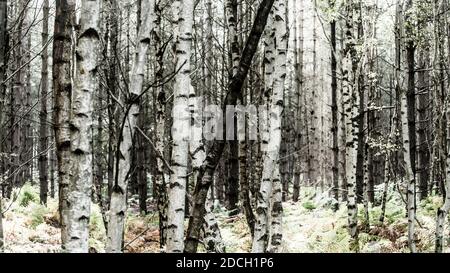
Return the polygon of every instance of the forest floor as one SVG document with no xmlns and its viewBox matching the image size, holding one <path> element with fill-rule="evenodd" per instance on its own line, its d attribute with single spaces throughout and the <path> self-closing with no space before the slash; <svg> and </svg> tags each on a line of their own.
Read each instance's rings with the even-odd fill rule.
<svg viewBox="0 0 450 273">
<path fill-rule="evenodd" d="M 333 200 L 329 198 L 327 193 L 317 194 L 315 189 L 309 188 L 304 188 L 299 203 L 284 202 L 283 241 L 283 252 L 292 253 L 344 253 L 349 251 L 349 237 L 346 226 L 347 222 L 345 204 L 336 212 L 332 212 L 331 205 Z M 40 205 L 37 188 L 26 185 L 19 191 L 13 194 L 13 201 L 4 200 L 4 224 L 6 247 L 6 252 L 60 252 L 60 230 L 58 226 L 57 200 L 50 199 L 47 207 Z M 361 252 L 378 253 L 395 253 L 408 252 L 407 245 L 407 220 L 402 198 L 398 192 L 390 189 L 384 225 L 379 223 L 381 208 L 377 207 L 370 208 L 370 226 L 367 230 L 361 227 L 360 236 Z M 128 217 L 125 238 L 125 252 L 159 252 L 159 237 L 157 213 L 151 213 L 146 216 L 142 216 L 137 213 L 137 203 L 133 197 L 130 201 L 131 207 Z M 229 217 L 227 212 L 217 209 L 216 213 L 220 228 L 227 252 L 249 252 L 251 248 L 251 236 L 243 215 Z M 442 204 L 441 198 L 431 197 L 418 204 L 417 219 L 417 247 L 419 252 L 433 252 L 434 244 L 435 218 L 437 208 Z M 104 252 L 106 235 L 99 207 L 93 204 L 90 222 L 90 244 L 92 252 Z M 362 222 L 364 208 L 359 206 L 359 222 Z M 379 195 L 384 186 L 379 186 Z M 448 228 L 444 234 L 449 235 Z M 445 252 L 450 252 L 448 247 Z"/>
</svg>

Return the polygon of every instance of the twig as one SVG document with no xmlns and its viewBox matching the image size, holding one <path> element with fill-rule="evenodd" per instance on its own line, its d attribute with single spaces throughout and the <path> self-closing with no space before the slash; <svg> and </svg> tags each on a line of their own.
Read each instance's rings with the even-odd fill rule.
<svg viewBox="0 0 450 273">
<path fill-rule="evenodd" d="M 161 160 L 169 171 L 170 171 L 171 174 L 174 174 L 173 170 L 171 169 L 170 165 L 164 158 L 163 154 L 157 149 L 152 141 L 142 130 L 142 129 L 137 126 L 136 127 L 136 128 L 141 135 L 149 142 L 152 148 L 157 154 L 158 158 L 161 159 Z"/>
</svg>

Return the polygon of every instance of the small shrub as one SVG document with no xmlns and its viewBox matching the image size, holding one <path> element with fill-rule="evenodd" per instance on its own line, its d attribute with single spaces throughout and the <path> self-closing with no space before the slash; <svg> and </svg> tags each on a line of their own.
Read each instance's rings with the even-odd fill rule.
<svg viewBox="0 0 450 273">
<path fill-rule="evenodd" d="M 37 191 L 31 186 L 27 184 L 23 186 L 21 193 L 17 196 L 20 206 L 24 207 L 28 207 L 31 203 L 38 203 L 39 201 L 39 196 Z"/>
<path fill-rule="evenodd" d="M 30 218 L 31 218 L 30 227 L 34 229 L 41 224 L 44 223 L 45 219 L 44 216 L 48 213 L 47 208 L 41 205 L 36 204 L 32 209 L 31 211 Z"/>
<path fill-rule="evenodd" d="M 308 209 L 306 210 L 312 211 L 316 209 L 316 205 L 312 202 L 311 201 L 307 201 L 302 204 L 303 208 Z"/>
<path fill-rule="evenodd" d="M 28 192 L 24 192 L 24 193 L 21 200 L 20 201 L 20 205 L 24 207 L 27 207 L 30 203 L 35 201 L 34 196 L 32 193 Z"/>
</svg>

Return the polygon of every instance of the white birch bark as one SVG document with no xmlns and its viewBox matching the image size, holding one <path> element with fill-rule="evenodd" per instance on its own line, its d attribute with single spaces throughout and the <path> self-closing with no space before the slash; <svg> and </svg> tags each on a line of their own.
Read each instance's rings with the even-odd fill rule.
<svg viewBox="0 0 450 273">
<path fill-rule="evenodd" d="M 283 212 L 282 203 L 282 195 L 283 193 L 279 167 L 279 153 L 281 145 L 281 124 L 284 108 L 284 97 L 286 73 L 288 38 L 286 22 L 286 0 L 277 0 L 274 4 L 274 18 L 275 40 L 276 48 L 275 65 L 272 102 L 271 107 L 278 116 L 271 118 L 270 128 L 271 132 L 276 134 L 273 145 L 275 150 L 278 151 L 276 156 L 277 160 L 274 166 L 274 171 L 272 174 L 271 213 L 270 228 L 270 238 L 268 251 L 277 253 L 281 251 L 282 235 L 282 216 Z M 279 143 L 277 138 L 279 133 L 280 138 Z M 271 151 L 271 145 L 269 145 L 269 151 Z"/>
<path fill-rule="evenodd" d="M 114 185 L 112 191 L 110 205 L 108 224 L 107 244 L 106 251 L 114 253 L 122 252 L 124 229 L 127 205 L 126 195 L 130 168 L 132 143 L 140 110 L 139 103 L 143 90 L 144 75 L 146 67 L 147 54 L 150 44 L 150 36 L 153 29 L 154 21 L 154 14 L 155 0 L 144 0 L 142 4 L 143 18 L 137 39 L 136 50 L 134 58 L 129 91 L 130 91 L 127 108 L 126 117 L 122 127 L 122 138 L 119 147 Z"/>
<path fill-rule="evenodd" d="M 346 149 L 345 149 L 347 185 L 347 192 L 348 225 L 351 238 L 351 243 L 350 247 L 352 251 L 359 251 L 358 241 L 357 218 L 358 210 L 356 196 L 356 174 L 357 152 L 358 122 L 358 117 L 359 95 L 357 90 L 355 90 L 355 77 L 353 67 L 354 50 L 355 41 L 353 33 L 354 31 L 353 12 L 353 0 L 347 0 L 345 3 L 345 19 L 346 17 L 344 32 L 344 48 L 342 64 L 342 98 L 344 106 L 345 134 Z"/>
<path fill-rule="evenodd" d="M 1 212 L 2 212 L 2 196 L 0 196 L 0 253 L 3 253 L 4 251 L 4 240 L 3 223 L 3 216 Z"/>
<path fill-rule="evenodd" d="M 81 5 L 81 9 L 79 25 L 80 29 L 76 49 L 76 66 L 75 83 L 73 91 L 72 116 L 70 124 L 71 132 L 71 180 L 68 189 L 68 205 L 67 240 L 65 252 L 78 252 L 87 253 L 89 248 L 88 242 L 89 236 L 89 227 L 91 196 L 91 189 L 93 181 L 92 164 L 92 123 L 93 101 L 94 93 L 97 88 L 97 70 L 99 55 L 99 35 L 100 11 L 101 1 L 82 0 Z"/>
<path fill-rule="evenodd" d="M 407 198 L 408 220 L 408 242 L 411 252 L 416 252 L 415 241 L 415 200 L 414 196 L 415 190 L 415 180 L 410 158 L 409 129 L 408 123 L 407 108 L 407 99 L 406 92 L 402 89 L 401 100 L 401 118 L 402 128 L 403 150 L 404 161 L 405 175 L 405 179 L 407 183 Z"/>
<path fill-rule="evenodd" d="M 257 201 L 255 215 L 255 227 L 252 245 L 252 253 L 262 253 L 266 250 L 269 237 L 268 230 L 268 224 L 270 195 L 272 191 L 271 174 L 269 168 L 274 166 L 266 159 L 269 142 L 269 134 L 270 130 L 269 125 L 269 114 L 267 111 L 260 113 L 259 120 L 261 130 L 261 140 L 262 162 L 262 175 L 261 180 L 257 194 Z M 273 9 L 267 18 L 267 25 L 263 35 L 265 36 L 264 43 L 265 47 L 264 58 L 264 75 L 265 79 L 264 96 L 262 103 L 268 111 L 269 109 L 267 105 L 269 102 L 269 98 L 272 92 L 273 88 L 274 59 L 275 45 L 273 38 L 275 29 L 274 30 L 273 17 Z"/>
<path fill-rule="evenodd" d="M 276 0 L 272 12 L 272 24 L 268 24 L 271 34 L 265 37 L 269 39 L 274 39 L 270 45 L 273 49 L 274 54 L 273 79 L 273 93 L 270 99 L 269 125 L 270 137 L 268 137 L 267 149 L 263 158 L 263 169 L 261 185 L 258 195 L 258 199 L 256 213 L 255 235 L 253 240 L 252 251 L 254 253 L 266 252 L 266 250 L 273 252 L 278 252 L 281 245 L 281 219 L 282 209 L 281 200 L 282 194 L 279 165 L 279 155 L 281 143 L 281 124 L 284 107 L 283 97 L 286 74 L 286 66 L 287 44 L 285 13 L 285 0 Z M 269 209 L 273 209 L 271 215 L 272 217 L 269 216 Z M 270 246 L 267 250 L 269 237 L 270 235 Z M 272 200 L 268 199 L 272 196 Z M 270 78 L 267 79 L 270 83 Z"/>
<path fill-rule="evenodd" d="M 442 253 L 444 246 L 444 234 L 445 222 L 448 221 L 448 216 L 450 209 L 450 106 L 448 103 L 448 93 L 447 95 L 447 107 L 446 111 L 447 131 L 447 149 L 446 164 L 445 187 L 445 197 L 443 206 L 438 210 L 437 215 L 436 232 L 435 253 Z M 438 11 L 443 11 L 448 10 L 448 4 L 446 1 L 442 1 L 440 7 L 434 7 L 434 16 L 437 17 Z M 443 19 L 443 25 L 444 29 L 450 30 L 448 20 Z M 440 22 L 434 18 L 435 24 Z M 437 52 L 440 50 L 436 47 L 435 51 Z M 439 38 L 437 37 L 434 39 L 439 40 Z M 448 57 L 450 58 L 450 54 Z"/>
<path fill-rule="evenodd" d="M 435 234 L 436 238 L 435 247 L 435 253 L 442 253 L 444 245 L 444 233 L 445 221 L 448 220 L 448 216 L 450 209 L 450 134 L 447 132 L 447 150 L 446 165 L 445 188 L 445 192 L 447 193 L 445 197 L 444 204 L 442 207 L 438 209 L 437 215 L 436 230 Z M 447 109 L 447 130 L 450 130 L 450 106 Z"/>
<path fill-rule="evenodd" d="M 192 38 L 194 2 L 191 0 L 186 1 L 176 0 L 173 4 L 173 12 L 175 24 L 174 29 L 174 39 L 175 43 L 174 47 L 176 59 L 176 69 L 180 72 L 175 76 L 174 89 L 174 98 L 172 115 L 173 117 L 172 136 L 173 140 L 172 157 L 171 165 L 173 172 L 170 177 L 168 212 L 167 252 L 176 253 L 184 252 L 184 240 L 185 198 L 186 193 L 187 173 L 190 127 L 190 116 L 188 106 L 189 91 L 191 87 L 190 70 L 191 43 Z"/>
</svg>

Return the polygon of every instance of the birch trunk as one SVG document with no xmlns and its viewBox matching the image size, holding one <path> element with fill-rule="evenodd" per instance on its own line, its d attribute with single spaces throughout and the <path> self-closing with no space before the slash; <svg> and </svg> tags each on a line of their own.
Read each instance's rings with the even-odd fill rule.
<svg viewBox="0 0 450 273">
<path fill-rule="evenodd" d="M 280 170 L 281 126 L 284 104 L 283 98 L 285 77 L 286 77 L 286 54 L 287 48 L 286 23 L 284 18 L 285 8 L 284 0 L 275 0 L 272 16 L 272 21 L 266 37 L 270 42 L 269 48 L 274 52 L 273 80 L 265 79 L 273 83 L 273 93 L 270 97 L 270 107 L 268 119 L 268 128 L 271 136 L 267 136 L 267 146 L 264 153 L 262 179 L 257 202 L 255 232 L 252 248 L 252 253 L 272 252 L 279 252 L 281 245 L 281 239 L 282 189 L 280 174 Z M 270 238 L 270 247 L 267 249 L 269 241 Z M 268 199 L 272 196 L 272 200 Z"/>
<path fill-rule="evenodd" d="M 283 187 L 280 175 L 280 158 L 282 120 L 284 115 L 284 109 L 285 105 L 284 98 L 286 73 L 286 69 L 288 42 L 287 27 L 286 0 L 277 0 L 274 4 L 274 19 L 275 41 L 276 52 L 274 66 L 274 72 L 273 95 L 271 98 L 273 113 L 278 116 L 270 117 L 270 130 L 275 136 L 273 149 L 278 151 L 277 156 L 277 161 L 274 166 L 274 171 L 272 178 L 271 206 L 270 235 L 269 247 L 268 252 L 277 253 L 281 252 L 282 236 L 282 219 L 283 209 L 282 205 L 283 191 Z M 268 149 L 272 151 L 271 139 L 270 138 Z"/>
<path fill-rule="evenodd" d="M 189 91 L 191 87 L 191 81 L 190 77 L 191 69 L 190 64 L 192 33 L 194 20 L 193 16 L 194 8 L 194 4 L 192 0 L 186 1 L 176 0 L 173 4 L 173 14 L 175 19 L 174 34 L 176 63 L 175 68 L 180 70 L 175 77 L 174 88 L 174 101 L 172 114 L 173 118 L 172 136 L 173 140 L 172 149 L 172 168 L 173 172 L 170 179 L 168 214 L 167 251 L 172 253 L 183 252 L 184 248 L 184 231 L 185 203 L 189 146 L 190 122 L 188 103 Z"/>
<path fill-rule="evenodd" d="M 448 132 L 447 137 L 447 150 L 446 165 L 445 188 L 445 192 L 446 192 L 444 201 L 444 205 L 438 209 L 437 216 L 435 237 L 435 253 L 442 253 L 444 246 L 444 232 L 445 222 L 448 221 L 448 216 L 450 209 L 450 135 Z M 450 130 L 450 107 L 447 105 L 447 130 Z"/>
<path fill-rule="evenodd" d="M 407 185 L 407 198 L 408 220 L 408 244 L 411 252 L 415 253 L 415 240 L 414 236 L 415 232 L 415 202 L 414 198 L 415 188 L 415 181 L 410 158 L 409 133 L 408 121 L 407 112 L 407 99 L 406 92 L 402 92 L 401 99 L 401 116 L 402 126 L 403 152 L 405 168 L 405 178 Z"/>
<path fill-rule="evenodd" d="M 356 190 L 357 161 L 358 147 L 356 140 L 358 139 L 358 119 L 359 94 L 355 87 L 355 62 L 356 54 L 354 46 L 355 46 L 353 14 L 353 0 L 347 0 L 345 3 L 345 15 L 344 46 L 342 66 L 342 97 L 344 105 L 345 135 L 346 145 L 345 155 L 347 184 L 347 198 L 348 220 L 349 231 L 351 238 L 350 250 L 359 252 L 357 217 L 358 212 Z"/>
<path fill-rule="evenodd" d="M 166 133 L 166 98 L 165 88 L 162 84 L 164 71 L 164 54 L 166 50 L 165 46 L 162 43 L 162 38 L 163 30 L 161 22 L 162 14 L 160 7 L 158 7 L 156 11 L 155 32 L 154 31 L 156 58 L 155 80 L 158 86 L 156 89 L 156 149 L 162 153 L 168 141 L 165 139 Z M 157 158 L 157 173 L 155 179 L 158 212 L 159 216 L 160 248 L 165 249 L 166 242 L 167 222 L 167 184 L 164 166 L 163 162 L 164 158 Z"/>
<path fill-rule="evenodd" d="M 3 124 L 3 119 L 4 103 L 3 101 L 6 97 L 6 86 L 3 82 L 5 78 L 6 74 L 7 65 L 6 64 L 6 52 L 7 44 L 6 46 L 7 38 L 7 25 L 8 5 L 6 0 L 1 0 L 0 3 L 0 126 L 4 125 Z M 2 191 L 0 194 L 0 253 L 4 252 L 4 246 L 3 223 L 2 207 L 3 189 L 3 185 L 0 189 Z M 3 159 L 0 162 L 0 182 L 4 184 L 3 175 L 4 177 Z M 3 151 L 3 142 L 0 145 L 0 155 Z M 0 137 L 4 137 L 1 133 Z"/>
<path fill-rule="evenodd" d="M 261 137 L 261 179 L 257 193 L 257 198 L 255 216 L 255 223 L 253 240 L 252 245 L 252 253 L 261 253 L 265 252 L 268 246 L 269 234 L 270 197 L 272 190 L 272 184 L 271 177 L 273 170 L 269 169 L 279 165 L 274 162 L 269 162 L 268 157 L 270 137 L 270 111 L 273 110 L 270 101 L 270 97 L 273 92 L 273 88 L 275 67 L 275 42 L 274 38 L 275 34 L 275 29 L 273 20 L 274 14 L 273 8 L 267 20 L 267 25 L 264 34 L 264 85 L 264 91 L 263 104 L 267 112 L 266 115 L 259 115 L 260 127 L 262 128 Z M 272 160 L 276 160 L 279 154 L 276 154 Z M 274 137 L 273 140 L 277 141 Z"/>
<path fill-rule="evenodd" d="M 445 222 L 449 223 L 448 222 L 448 216 L 450 209 L 450 107 L 448 104 L 448 93 L 447 96 L 447 109 L 445 109 L 446 113 L 446 125 L 445 125 L 447 129 L 446 150 L 441 151 L 441 153 L 447 153 L 445 158 L 446 162 L 445 176 L 443 176 L 443 180 L 445 192 L 444 197 L 444 203 L 442 207 L 438 209 L 437 215 L 436 228 L 435 237 L 436 235 L 435 244 L 435 253 L 442 253 L 445 245 L 444 236 Z M 445 56 L 444 49 L 442 48 L 445 43 L 444 39 L 445 35 L 437 33 L 435 33 L 437 41 L 441 41 L 438 48 L 436 49 L 436 53 L 440 55 L 439 61 L 441 67 L 445 65 L 444 62 L 445 62 L 444 57 Z M 447 20 L 441 19 L 438 24 L 438 29 L 441 29 L 441 31 L 445 32 L 444 30 L 450 31 Z M 448 10 L 448 3 L 445 1 L 441 1 L 438 10 L 440 11 L 434 15 L 438 17 L 440 13 Z M 444 89 L 444 84 L 446 83 L 441 83 L 442 89 Z M 444 129 L 444 125 L 441 128 L 442 132 Z M 440 80 L 444 81 L 443 76 Z M 450 55 L 447 57 L 450 58 Z"/>
<path fill-rule="evenodd" d="M 415 180 L 415 98 L 415 45 L 413 39 L 414 31 L 414 23 L 412 18 L 413 0 L 408 0 L 406 5 L 405 16 L 405 36 L 407 40 L 405 41 L 406 59 L 407 83 L 408 83 L 407 92 L 402 92 L 401 99 L 401 109 L 402 131 L 404 156 L 407 187 L 407 199 L 408 221 L 408 242 L 409 248 L 412 253 L 416 252 L 415 237 L 415 219 L 416 205 Z"/>
<path fill-rule="evenodd" d="M 62 248 L 65 249 L 69 239 L 68 234 L 68 189 L 70 182 L 70 150 L 71 144 L 69 119 L 70 121 L 70 111 L 72 102 L 71 98 L 72 90 L 71 67 L 72 59 L 72 28 L 74 23 L 75 9 L 75 0 L 58 0 L 56 3 L 56 9 L 54 29 L 53 54 L 53 95 L 54 99 L 53 106 L 54 117 L 53 118 L 55 135 L 58 177 L 59 199 L 59 205 L 61 224 L 61 234 Z"/>
<path fill-rule="evenodd" d="M 107 244 L 105 251 L 115 253 L 122 252 L 125 220 L 126 215 L 127 203 L 126 195 L 130 170 L 131 154 L 133 138 L 135 131 L 140 109 L 140 102 L 143 90 L 144 76 L 147 58 L 147 54 L 150 44 L 150 37 L 154 22 L 154 14 L 155 0 L 148 0 L 143 3 L 144 17 L 138 34 L 131 75 L 131 79 L 125 115 L 121 125 L 121 139 L 116 157 L 115 178 L 111 196 L 108 224 Z"/>
<path fill-rule="evenodd" d="M 68 187 L 67 205 L 67 230 L 68 240 L 66 246 L 65 251 L 73 253 L 74 252 L 87 253 L 89 249 L 88 241 L 89 237 L 89 225 L 91 198 L 91 189 L 93 185 L 92 160 L 92 128 L 93 96 L 97 89 L 97 70 L 99 54 L 99 46 L 100 1 L 83 0 L 81 4 L 81 9 L 79 25 L 79 35 L 76 48 L 76 68 L 72 101 L 72 115 L 70 123 L 71 155 L 70 161 L 71 169 L 70 183 Z"/>
<path fill-rule="evenodd" d="M 3 223 L 3 216 L 1 212 L 3 211 L 2 204 L 2 200 L 3 196 L 4 195 L 0 194 L 0 253 L 3 253 L 4 251 L 4 240 Z"/>
<path fill-rule="evenodd" d="M 196 252 L 199 240 L 200 231 L 205 213 L 205 204 L 208 191 L 212 184 L 215 171 L 219 163 L 223 153 L 225 145 L 225 141 L 215 141 L 211 148 L 209 149 L 204 163 L 201 169 L 194 193 L 194 205 L 188 228 L 186 242 L 185 252 Z M 257 50 L 260 38 L 266 25 L 269 14 L 273 4 L 274 0 L 263 0 L 260 4 L 255 19 L 241 55 L 242 57 L 239 63 L 238 73 L 232 78 L 227 88 L 228 92 L 223 102 L 223 106 L 222 110 L 225 111 L 227 105 L 235 105 L 239 96 L 246 77 L 249 71 L 253 57 Z"/>
</svg>

